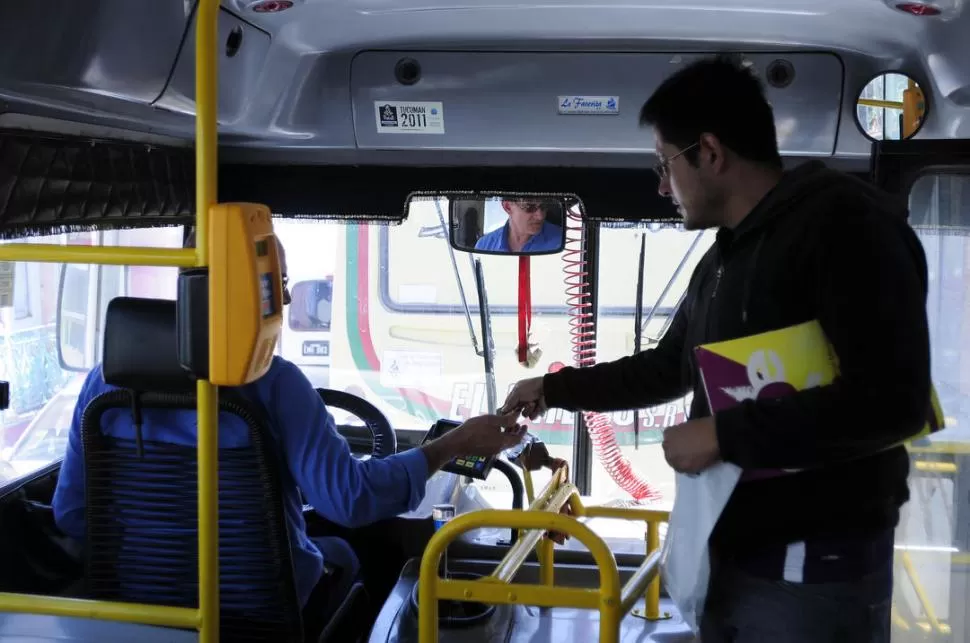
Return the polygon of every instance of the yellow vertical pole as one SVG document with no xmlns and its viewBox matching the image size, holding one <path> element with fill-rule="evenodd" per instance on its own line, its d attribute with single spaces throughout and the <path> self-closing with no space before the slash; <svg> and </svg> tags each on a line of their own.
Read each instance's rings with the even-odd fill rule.
<svg viewBox="0 0 970 643">
<path fill-rule="evenodd" d="M 554 542 L 547 536 L 540 542 L 537 554 L 540 564 L 540 583 L 550 587 L 554 585 Z"/>
<path fill-rule="evenodd" d="M 209 208 L 217 202 L 217 76 L 218 70 L 217 47 L 219 0 L 199 0 L 196 16 L 196 73 L 195 84 L 196 106 L 196 242 L 197 266 L 209 266 L 210 246 L 208 217 Z M 219 639 L 218 498 L 218 465 L 217 458 L 218 438 L 217 389 L 206 379 L 197 382 L 198 444 L 198 529 L 200 636 L 201 643 L 217 643 Z"/>
<path fill-rule="evenodd" d="M 651 620 L 658 620 L 660 617 L 659 609 L 660 589 L 660 580 L 659 575 L 648 585 L 645 598 L 645 618 Z M 647 524 L 646 537 L 646 555 L 648 556 L 660 547 L 659 527 L 659 523 L 655 521 L 649 521 Z"/>
</svg>

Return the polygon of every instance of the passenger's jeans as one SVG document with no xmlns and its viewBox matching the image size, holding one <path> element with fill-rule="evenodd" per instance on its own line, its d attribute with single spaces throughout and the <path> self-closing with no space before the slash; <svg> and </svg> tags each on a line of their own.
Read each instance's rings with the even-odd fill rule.
<svg viewBox="0 0 970 643">
<path fill-rule="evenodd" d="M 890 625 L 892 570 L 890 562 L 884 570 L 857 581 L 830 583 L 796 583 L 758 578 L 733 567 L 720 566 L 713 570 L 707 602 L 700 629 L 701 643 L 890 643 Z"/>
</svg>

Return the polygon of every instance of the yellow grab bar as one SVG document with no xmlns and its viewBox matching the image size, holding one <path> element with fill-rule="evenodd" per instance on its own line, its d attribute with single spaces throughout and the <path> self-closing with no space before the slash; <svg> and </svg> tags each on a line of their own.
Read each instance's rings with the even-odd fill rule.
<svg viewBox="0 0 970 643">
<path fill-rule="evenodd" d="M 933 630 L 940 634 L 944 633 L 944 627 L 938 619 L 934 609 L 919 578 L 909 552 L 904 551 L 899 554 L 900 561 L 915 593 L 926 618 Z"/>
<path fill-rule="evenodd" d="M 915 471 L 944 474 L 956 474 L 958 470 L 957 464 L 950 462 L 927 461 L 917 460 L 913 462 Z"/>
<path fill-rule="evenodd" d="M 218 565 L 217 390 L 210 382 L 200 380 L 197 385 L 198 401 L 198 489 L 199 609 L 81 600 L 32 595 L 0 594 L 0 610 L 109 620 L 198 629 L 202 643 L 216 643 L 219 639 L 219 574 Z M 196 249 L 168 249 L 137 247 L 104 247 L 62 246 L 50 244 L 0 244 L 0 260 L 164 266 L 208 266 L 208 211 L 217 201 L 217 36 L 219 0 L 200 0 L 196 14 Z"/>
<path fill-rule="evenodd" d="M 491 577 L 501 582 L 510 582 L 525 561 L 529 554 L 539 543 L 545 533 L 545 530 L 533 529 L 520 536 L 516 544 L 509 549 L 506 555 L 497 566 Z M 530 511 L 553 512 L 557 513 L 573 495 L 578 495 L 576 488 L 570 484 L 561 486 L 545 505 L 537 508 L 530 508 Z M 542 561 L 544 567 L 547 561 Z"/>
<path fill-rule="evenodd" d="M 901 101 L 893 101 L 877 99 L 859 98 L 857 101 L 857 105 L 867 106 L 876 108 L 895 109 L 902 110 L 905 104 Z"/>
<path fill-rule="evenodd" d="M 622 589 L 621 598 L 621 610 L 624 615 L 631 610 L 633 606 L 646 592 L 648 585 L 658 578 L 660 556 L 661 554 L 659 550 L 649 554 L 644 562 L 629 579 Z"/>
<path fill-rule="evenodd" d="M 114 265 L 138 265 L 188 267 L 196 265 L 196 252 L 190 249 L 177 249 L 146 247 L 72 246 L 51 244 L 10 243 L 0 245 L 0 259 L 7 261 L 75 263 Z"/>
<path fill-rule="evenodd" d="M 198 509 L 198 554 L 200 629 L 200 643 L 217 643 L 220 638 L 219 608 L 218 491 L 218 390 L 207 380 L 198 380 L 197 387 L 198 440 L 197 445 Z M 218 68 L 217 49 L 219 0 L 200 0 L 196 17 L 196 72 L 195 77 L 196 115 L 196 255 L 198 266 L 209 266 L 208 216 L 210 207 L 217 203 Z M 209 316 L 209 337 L 213 334 L 211 310 Z M 213 295 L 210 289 L 209 297 L 211 302 Z"/>
<path fill-rule="evenodd" d="M 86 600 L 49 596 L 0 593 L 0 603 L 3 611 L 8 611 L 67 617 L 86 618 L 172 627 L 197 629 L 199 625 L 199 611 L 195 609 L 141 604 Z"/>
<path fill-rule="evenodd" d="M 586 506 L 579 503 L 575 508 L 577 515 L 590 518 L 607 518 L 629 520 L 637 520 L 652 523 L 669 522 L 670 511 L 651 509 L 596 506 Z"/>
<path fill-rule="evenodd" d="M 523 604 L 541 606 L 565 606 L 598 610 L 600 614 L 600 643 L 617 643 L 621 616 L 619 575 L 613 555 L 602 539 L 588 527 L 571 517 L 549 511 L 481 510 L 458 516 L 441 527 L 430 539 L 421 561 L 418 594 L 418 627 L 420 643 L 430 643 L 437 641 L 438 603 L 439 598 L 502 604 Z M 600 571 L 600 585 L 598 589 L 560 588 L 537 584 L 512 584 L 495 582 L 494 578 L 473 581 L 440 579 L 437 574 L 440 559 L 448 544 L 463 533 L 479 527 L 512 528 L 561 532 L 577 539 L 590 551 Z"/>
<path fill-rule="evenodd" d="M 649 557 L 660 549 L 659 523 L 669 521 L 670 511 L 651 509 L 596 506 L 584 506 L 578 496 L 574 503 L 574 512 L 577 516 L 591 518 L 603 518 L 633 520 L 638 520 L 646 522 L 646 552 L 648 559 L 644 565 L 649 561 Z M 649 620 L 657 620 L 662 618 L 659 609 L 660 589 L 660 580 L 659 573 L 653 573 L 646 586 L 645 603 L 643 617 Z M 663 618 L 669 616 L 665 614 Z"/>
</svg>

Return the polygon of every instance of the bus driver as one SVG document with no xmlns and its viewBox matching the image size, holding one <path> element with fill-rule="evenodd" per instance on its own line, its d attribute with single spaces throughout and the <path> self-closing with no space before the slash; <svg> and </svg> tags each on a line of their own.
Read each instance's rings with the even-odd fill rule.
<svg viewBox="0 0 970 643">
<path fill-rule="evenodd" d="M 485 415 L 473 418 L 444 436 L 425 445 L 381 459 L 357 460 L 343 437 L 337 433 L 333 417 L 308 379 L 295 365 L 276 355 L 266 375 L 238 389 L 242 396 L 265 411 L 281 455 L 291 475 L 282 477 L 297 593 L 303 607 L 305 623 L 325 624 L 337 604 L 323 598 L 328 605 L 308 604 L 322 576 L 325 558 L 330 566 L 341 568 L 336 587 L 319 588 L 322 597 L 344 597 L 359 573 L 359 561 L 350 546 L 338 537 L 310 538 L 302 515 L 300 489 L 317 512 L 336 524 L 348 527 L 362 526 L 415 509 L 423 499 L 427 479 L 448 461 L 463 454 L 494 455 L 519 443 L 525 430 L 517 425 L 518 411 L 503 415 Z M 55 521 L 61 531 L 80 542 L 85 536 L 84 464 L 80 431 L 83 411 L 92 399 L 115 388 L 104 383 L 101 364 L 97 366 L 86 377 L 73 415 L 66 452 L 52 502 Z M 196 443 L 197 411 L 144 409 L 143 433 L 156 439 L 189 445 Z M 131 414 L 106 415 L 101 429 L 114 436 L 135 438 Z M 248 434 L 246 423 L 233 415 L 224 413 L 219 416 L 220 436 Z M 286 273 L 285 255 L 280 243 L 281 270 Z M 185 247 L 194 247 L 194 234 L 190 234 Z"/>
</svg>

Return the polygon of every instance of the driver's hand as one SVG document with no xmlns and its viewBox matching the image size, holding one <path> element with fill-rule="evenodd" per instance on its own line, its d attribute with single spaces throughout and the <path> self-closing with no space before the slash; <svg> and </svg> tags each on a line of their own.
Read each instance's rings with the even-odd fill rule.
<svg viewBox="0 0 970 643">
<path fill-rule="evenodd" d="M 453 431 L 460 440 L 463 454 L 485 456 L 496 455 L 505 450 L 518 445 L 526 434 L 526 427 L 517 423 L 519 415 L 518 410 L 500 415 L 484 415 L 472 418 L 466 421 L 459 427 Z"/>
<path fill-rule="evenodd" d="M 558 458 L 553 458 L 549 453 L 546 445 L 541 442 L 534 442 L 528 446 L 515 462 L 521 467 L 530 471 L 536 471 L 544 467 L 548 467 L 551 471 L 555 472 L 561 467 L 567 464 L 565 460 Z"/>
<path fill-rule="evenodd" d="M 556 543 L 562 546 L 569 537 L 567 534 L 559 532 L 549 531 L 544 534 L 544 537 L 549 539 Z M 568 502 L 560 509 L 560 514 L 568 516 L 574 516 L 572 508 Z"/>
<path fill-rule="evenodd" d="M 543 379 L 542 376 L 519 381 L 514 385 L 505 402 L 499 411 L 503 413 L 510 412 L 517 412 L 530 419 L 535 420 L 544 414 L 547 409 L 545 402 L 543 390 Z"/>
</svg>

